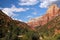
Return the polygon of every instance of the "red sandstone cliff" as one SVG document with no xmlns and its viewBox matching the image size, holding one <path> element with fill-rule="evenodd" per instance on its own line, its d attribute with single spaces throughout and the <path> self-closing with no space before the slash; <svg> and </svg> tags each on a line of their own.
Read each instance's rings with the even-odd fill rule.
<svg viewBox="0 0 60 40">
<path fill-rule="evenodd" d="M 39 17 L 29 20 L 27 24 L 32 27 L 38 26 L 42 25 L 41 26 L 45 24 L 60 14 L 60 9 L 56 6 L 58 5 L 53 4 L 55 5 L 50 6 L 47 11 L 46 14 L 42 15 L 44 16 Z"/>
</svg>

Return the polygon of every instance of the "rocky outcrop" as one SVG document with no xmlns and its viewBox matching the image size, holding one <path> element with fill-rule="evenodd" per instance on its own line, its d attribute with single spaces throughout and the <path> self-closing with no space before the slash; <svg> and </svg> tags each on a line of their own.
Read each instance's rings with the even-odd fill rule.
<svg viewBox="0 0 60 40">
<path fill-rule="evenodd" d="M 10 22 L 12 19 L 12 18 L 8 16 L 0 10 L 0 19 L 4 19 L 6 22 Z"/>
<path fill-rule="evenodd" d="M 31 26 L 31 27 L 40 26 L 44 25 L 45 24 L 50 21 L 57 16 L 60 15 L 60 9 L 56 6 L 58 5 L 53 4 L 53 5 L 49 7 L 46 13 L 46 14 L 43 15 L 43 16 L 35 18 L 31 20 L 29 20 L 27 24 Z"/>
<path fill-rule="evenodd" d="M 17 20 L 14 20 L 10 17 L 4 13 L 0 10 L 0 23 L 4 23 L 6 23 L 2 25 L 8 26 L 8 24 L 14 23 L 14 25 L 17 25 L 19 27 L 24 27 L 22 28 L 26 27 L 30 27 L 25 23 Z M 2 22 L 3 21 L 5 22 Z M 0 25 L 1 25 L 2 24 L 0 24 Z"/>
</svg>

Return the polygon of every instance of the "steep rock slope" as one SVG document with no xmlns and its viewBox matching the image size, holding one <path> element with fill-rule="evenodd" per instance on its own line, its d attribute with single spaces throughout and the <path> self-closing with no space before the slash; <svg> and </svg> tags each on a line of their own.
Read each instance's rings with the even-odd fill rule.
<svg viewBox="0 0 60 40">
<path fill-rule="evenodd" d="M 6 15 L 5 13 L 4 13 L 0 10 L 0 40 L 15 40 L 16 37 L 16 40 L 18 40 L 18 39 L 21 40 L 18 38 L 19 37 L 19 35 L 23 35 L 24 34 L 25 35 L 25 32 L 26 34 L 29 33 L 31 29 L 32 30 L 31 28 L 25 23 L 24 22 L 20 22 L 20 21 L 14 20 L 12 18 Z M 27 36 L 27 35 L 26 36 Z M 22 40 L 22 39 L 21 39 Z M 25 39 L 24 40 L 25 40 Z"/>
<path fill-rule="evenodd" d="M 27 24 L 31 26 L 32 27 L 41 26 L 45 24 L 50 21 L 57 16 L 60 15 L 60 9 L 56 6 L 58 5 L 53 4 L 55 5 L 50 6 L 47 11 L 46 14 L 43 15 L 43 16 L 35 18 L 31 20 L 29 20 Z"/>
<path fill-rule="evenodd" d="M 39 34 L 40 34 L 40 38 L 43 38 L 40 40 L 60 40 L 60 15 L 57 16 L 50 21 L 43 25 L 44 26 L 39 26 L 35 27 Z"/>
<path fill-rule="evenodd" d="M 3 20 L 4 20 L 4 21 L 6 25 L 10 22 L 13 22 L 18 26 L 24 27 L 29 26 L 25 23 L 17 20 L 14 20 L 10 17 L 4 13 L 0 10 L 0 21 Z"/>
</svg>

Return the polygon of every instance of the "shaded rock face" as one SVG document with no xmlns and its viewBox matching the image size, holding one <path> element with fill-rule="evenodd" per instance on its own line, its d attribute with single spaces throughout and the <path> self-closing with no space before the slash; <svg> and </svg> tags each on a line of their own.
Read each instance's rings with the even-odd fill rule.
<svg viewBox="0 0 60 40">
<path fill-rule="evenodd" d="M 9 17 L 0 10 L 0 38 L 1 38 L 5 37 L 6 33 L 4 32 L 7 32 L 7 29 L 5 30 L 6 29 L 1 29 L 4 28 L 2 27 L 7 28 L 7 25 L 7 23 L 11 21 L 11 18 Z"/>
<path fill-rule="evenodd" d="M 9 30 L 8 31 L 9 27 L 15 26 L 14 27 L 16 26 L 17 27 L 23 27 L 21 28 L 29 27 L 26 23 L 18 21 L 19 20 L 14 20 L 10 17 L 4 13 L 0 10 L 0 38 L 1 38 L 5 37 L 7 33 Z"/>
<path fill-rule="evenodd" d="M 28 26 L 26 23 L 16 20 L 14 20 L 10 17 L 4 13 L 0 10 L 0 20 L 4 20 L 5 25 L 6 25 L 10 22 L 12 22 L 18 26 L 24 27 L 25 25 L 25 27 Z M 0 21 L 0 23 L 1 23 L 1 22 Z"/>
<path fill-rule="evenodd" d="M 12 19 L 12 18 L 8 16 L 0 10 L 0 19 L 4 19 L 6 22 L 10 22 Z"/>
<path fill-rule="evenodd" d="M 43 15 L 43 16 L 35 18 L 36 19 L 29 20 L 27 24 L 31 26 L 31 27 L 40 26 L 41 26 L 45 24 L 53 19 L 57 16 L 60 15 L 60 9 L 56 6 L 58 5 L 53 4 L 55 5 L 50 6 L 47 11 L 46 14 Z"/>
</svg>

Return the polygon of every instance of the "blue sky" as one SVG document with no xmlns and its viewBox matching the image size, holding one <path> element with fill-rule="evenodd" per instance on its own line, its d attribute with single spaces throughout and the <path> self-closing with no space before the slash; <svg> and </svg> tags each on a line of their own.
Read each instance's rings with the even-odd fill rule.
<svg viewBox="0 0 60 40">
<path fill-rule="evenodd" d="M 26 22 L 32 18 L 35 18 L 43 15 L 43 13 L 44 15 L 50 5 L 54 4 L 58 4 L 60 1 L 58 0 L 0 0 L 0 9 L 9 16 L 14 19 L 17 20 L 21 21 Z"/>
</svg>

